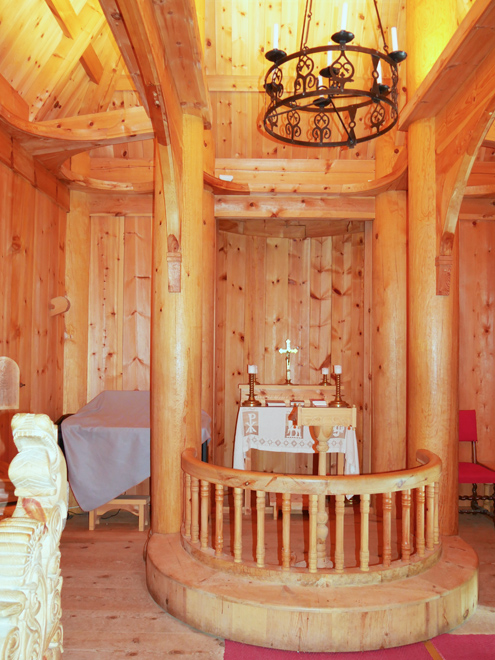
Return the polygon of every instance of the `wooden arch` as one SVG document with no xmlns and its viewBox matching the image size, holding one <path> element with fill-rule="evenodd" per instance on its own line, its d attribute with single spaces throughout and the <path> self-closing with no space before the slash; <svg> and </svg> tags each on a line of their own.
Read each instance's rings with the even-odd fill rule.
<svg viewBox="0 0 495 660">
<path fill-rule="evenodd" d="M 468 179 L 479 149 L 492 125 L 495 108 L 495 90 L 493 86 L 493 72 L 495 65 L 495 52 L 493 48 L 493 35 L 495 28 L 495 0 L 478 0 L 468 13 L 451 40 L 403 112 L 400 127 L 405 131 L 412 123 L 421 119 L 436 118 L 435 140 L 436 160 L 437 224 L 437 295 L 448 295 L 450 291 L 450 280 L 454 235 Z"/>
</svg>

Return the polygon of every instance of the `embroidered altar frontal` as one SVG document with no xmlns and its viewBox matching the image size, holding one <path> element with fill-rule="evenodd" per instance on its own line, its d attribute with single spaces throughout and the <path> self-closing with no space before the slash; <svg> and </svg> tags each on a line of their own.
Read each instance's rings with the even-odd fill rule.
<svg viewBox="0 0 495 660">
<path fill-rule="evenodd" d="M 292 407 L 261 407 L 257 408 L 241 407 L 238 415 L 235 439 L 233 468 L 244 469 L 246 453 L 251 449 L 266 451 L 298 453 L 314 453 L 316 449 L 316 440 L 312 437 L 309 426 L 296 426 L 289 418 Z M 359 466 L 357 446 L 355 431 L 344 426 L 334 426 L 332 435 L 329 440 L 328 452 L 345 453 L 345 474 L 359 474 Z"/>
</svg>

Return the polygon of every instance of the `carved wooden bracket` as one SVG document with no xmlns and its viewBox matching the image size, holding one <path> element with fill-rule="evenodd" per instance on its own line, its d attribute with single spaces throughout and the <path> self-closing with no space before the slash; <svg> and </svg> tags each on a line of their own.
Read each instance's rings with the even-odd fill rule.
<svg viewBox="0 0 495 660">
<path fill-rule="evenodd" d="M 168 277 L 168 291 L 172 293 L 181 293 L 181 268 L 182 256 L 179 242 L 174 235 L 170 234 L 167 238 L 168 250 L 167 255 Z"/>
<path fill-rule="evenodd" d="M 436 295 L 447 296 L 451 293 L 450 292 L 451 274 L 453 262 L 453 255 L 441 255 L 436 257 L 435 261 L 436 271 Z"/>
<path fill-rule="evenodd" d="M 50 316 L 55 316 L 67 312 L 70 307 L 70 303 L 69 299 L 65 296 L 57 296 L 59 297 L 52 298 L 50 302 Z"/>
</svg>

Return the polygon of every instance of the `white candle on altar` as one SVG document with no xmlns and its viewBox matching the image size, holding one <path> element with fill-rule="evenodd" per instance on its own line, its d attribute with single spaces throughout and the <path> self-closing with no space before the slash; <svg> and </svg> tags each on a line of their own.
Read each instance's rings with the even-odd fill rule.
<svg viewBox="0 0 495 660">
<path fill-rule="evenodd" d="M 342 30 L 346 30 L 347 18 L 348 10 L 348 6 L 347 2 L 344 2 L 342 8 L 341 29 Z"/>
<path fill-rule="evenodd" d="M 328 375 L 329 373 L 329 368 L 325 368 L 325 367 L 321 369 L 322 375 Z"/>
<path fill-rule="evenodd" d="M 397 51 L 398 49 L 397 29 L 396 27 L 392 27 L 391 30 L 392 47 L 392 51 Z"/>
<path fill-rule="evenodd" d="M 278 49 L 279 47 L 279 26 L 278 24 L 274 24 L 273 29 L 273 49 Z"/>
<path fill-rule="evenodd" d="M 257 371 L 256 365 L 248 365 L 248 373 L 251 374 L 255 374 Z"/>
<path fill-rule="evenodd" d="M 334 373 L 337 374 L 342 374 L 342 366 L 340 365 L 335 365 L 334 368 Z"/>
</svg>

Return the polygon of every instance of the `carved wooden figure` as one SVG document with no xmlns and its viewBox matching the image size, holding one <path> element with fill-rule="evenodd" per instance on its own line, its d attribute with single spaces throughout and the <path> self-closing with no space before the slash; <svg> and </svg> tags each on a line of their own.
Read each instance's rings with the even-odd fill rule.
<svg viewBox="0 0 495 660">
<path fill-rule="evenodd" d="M 12 421 L 14 440 L 19 452 L 10 465 L 9 472 L 18 500 L 13 516 L 0 522 L 0 555 L 2 559 L 0 571 L 0 660 L 59 660 L 62 654 L 61 597 L 62 579 L 60 569 L 59 540 L 67 517 L 67 478 L 65 461 L 57 443 L 57 428 L 46 415 L 16 414 Z"/>
</svg>

